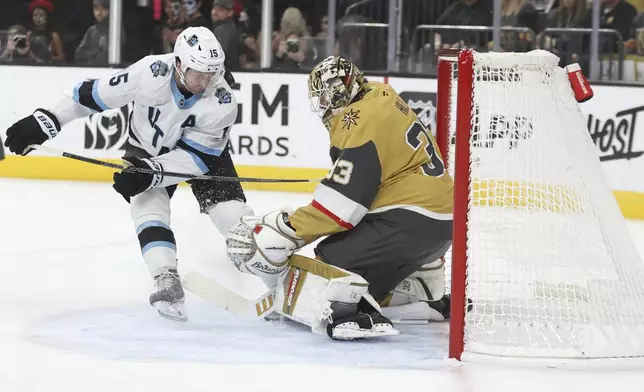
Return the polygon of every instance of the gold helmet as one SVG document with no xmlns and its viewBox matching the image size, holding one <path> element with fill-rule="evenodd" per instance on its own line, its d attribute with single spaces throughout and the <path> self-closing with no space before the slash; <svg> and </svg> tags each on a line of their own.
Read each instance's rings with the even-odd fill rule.
<svg viewBox="0 0 644 392">
<path fill-rule="evenodd" d="M 322 120 L 326 122 L 334 115 L 339 114 L 342 109 L 350 104 L 354 98 L 366 83 L 363 73 L 352 63 L 343 57 L 337 56 L 329 56 L 314 67 L 309 76 L 308 83 L 309 97 L 312 111 L 319 115 Z"/>
</svg>

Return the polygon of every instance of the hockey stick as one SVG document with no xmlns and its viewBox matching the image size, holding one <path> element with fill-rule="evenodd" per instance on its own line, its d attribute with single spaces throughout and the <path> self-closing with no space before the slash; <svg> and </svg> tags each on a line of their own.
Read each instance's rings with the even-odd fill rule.
<svg viewBox="0 0 644 392">
<path fill-rule="evenodd" d="M 270 290 L 255 299 L 248 299 L 225 287 L 214 280 L 194 271 L 190 271 L 183 276 L 182 285 L 184 289 L 213 304 L 239 317 L 248 318 L 264 318 L 272 313 L 276 305 L 274 301 L 275 295 L 275 289 Z M 426 303 L 419 303 L 383 308 L 383 314 L 396 324 L 426 325 L 430 323 L 430 316 L 426 313 L 430 310 Z"/>
<path fill-rule="evenodd" d="M 151 169 L 132 166 L 127 166 L 107 161 L 87 157 L 40 145 L 28 145 L 31 148 L 72 159 L 84 162 L 107 167 L 120 170 L 127 172 L 135 172 L 154 175 L 164 175 L 162 176 L 190 179 L 213 181 L 242 182 L 263 183 L 308 183 L 321 181 L 319 179 L 277 179 L 249 177 L 234 177 L 203 175 L 196 175 L 185 173 L 181 173 L 161 171 L 161 172 Z"/>
<path fill-rule="evenodd" d="M 243 297 L 237 293 L 223 286 L 216 281 L 209 278 L 195 271 L 190 271 L 184 275 L 182 282 L 183 287 L 197 296 L 222 308 L 239 317 L 252 318 L 263 318 L 271 313 L 275 305 L 274 301 L 275 293 L 273 288 L 254 300 L 248 299 Z"/>
</svg>

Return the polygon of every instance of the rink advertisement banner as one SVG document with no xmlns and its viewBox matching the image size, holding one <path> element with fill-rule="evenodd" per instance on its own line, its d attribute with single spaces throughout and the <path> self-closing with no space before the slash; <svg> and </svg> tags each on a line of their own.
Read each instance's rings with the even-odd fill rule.
<svg viewBox="0 0 644 392">
<path fill-rule="evenodd" d="M 238 85 L 235 92 L 238 103 L 238 116 L 231 134 L 231 147 L 236 164 L 243 175 L 317 178 L 324 175 L 331 162 L 328 153 L 328 134 L 315 114 L 310 111 L 306 74 L 252 73 L 239 72 L 235 74 Z M 644 173 L 644 109 L 641 98 L 644 94 L 644 87 L 593 86 L 596 96 L 582 106 L 591 135 L 612 189 L 616 191 L 644 193 L 644 177 L 633 177 L 633 173 Z M 107 77 L 119 70 L 107 68 L 36 67 L 0 66 L 0 85 L 12 94 L 5 94 L 2 99 L 3 114 L 0 118 L 0 134 L 3 138 L 6 128 L 38 107 L 52 107 L 61 98 L 63 90 L 71 90 L 80 80 Z M 127 129 L 131 105 L 95 114 L 68 124 L 56 139 L 50 143 L 53 147 L 98 158 L 115 159 L 122 155 L 121 148 L 127 139 Z M 429 78 L 385 77 L 369 76 L 369 80 L 386 81 L 397 90 L 424 123 L 434 130 L 437 80 Z M 3 163 L 0 167 L 0 175 L 16 176 L 20 173 L 51 178 L 92 178 L 94 168 L 86 164 L 74 165 L 74 169 L 49 176 L 35 166 L 29 171 L 24 164 Z M 300 186 L 263 185 L 264 189 L 312 190 L 312 184 Z M 47 169 L 61 164 L 47 161 Z M 95 179 L 108 179 L 112 176 L 103 174 Z M 44 158 L 33 161 L 45 162 Z"/>
</svg>

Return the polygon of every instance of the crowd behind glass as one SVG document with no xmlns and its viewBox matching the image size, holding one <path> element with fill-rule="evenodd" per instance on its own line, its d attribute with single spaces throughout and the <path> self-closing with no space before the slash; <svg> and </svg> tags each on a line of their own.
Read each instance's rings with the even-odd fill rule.
<svg viewBox="0 0 644 392">
<path fill-rule="evenodd" d="M 498 44 L 492 41 L 492 0 L 400 0 L 402 7 L 397 30 L 395 71 L 432 73 L 436 51 L 442 48 L 471 47 L 481 51 L 493 49 L 520 52 L 540 48 L 552 51 L 561 57 L 563 62 L 577 61 L 584 67 L 588 66 L 589 31 L 569 29 L 589 29 L 592 25 L 591 16 L 592 0 L 502 0 L 502 32 Z M 315 63 L 333 52 L 347 57 L 366 70 L 392 70 L 391 62 L 387 62 L 388 47 L 389 0 L 336 0 L 336 13 L 334 21 L 334 38 L 329 43 L 328 1 L 312 0 L 274 0 L 274 24 L 271 40 L 272 68 L 287 70 L 310 69 Z M 260 68 L 262 0 L 122 0 L 121 56 L 124 64 L 131 63 L 146 55 L 171 52 L 178 33 L 188 26 L 204 26 L 214 31 L 226 53 L 227 67 L 232 70 Z M 27 64 L 66 64 L 99 66 L 108 64 L 110 0 L 3 0 L 0 4 L 0 62 Z M 601 0 L 600 27 L 602 31 L 600 47 L 601 56 L 618 56 L 619 62 L 644 56 L 644 0 Z M 485 26 L 475 31 L 462 26 Z"/>
</svg>

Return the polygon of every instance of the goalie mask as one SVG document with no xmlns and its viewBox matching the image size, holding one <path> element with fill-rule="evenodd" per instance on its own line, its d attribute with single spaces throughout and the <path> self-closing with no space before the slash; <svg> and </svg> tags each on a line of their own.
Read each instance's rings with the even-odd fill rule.
<svg viewBox="0 0 644 392">
<path fill-rule="evenodd" d="M 345 107 L 349 105 L 366 83 L 363 73 L 352 63 L 343 57 L 335 56 L 329 56 L 314 67 L 309 76 L 308 83 L 309 97 L 312 111 L 319 115 L 322 120 L 326 123 L 335 115 L 339 114 Z"/>
</svg>

